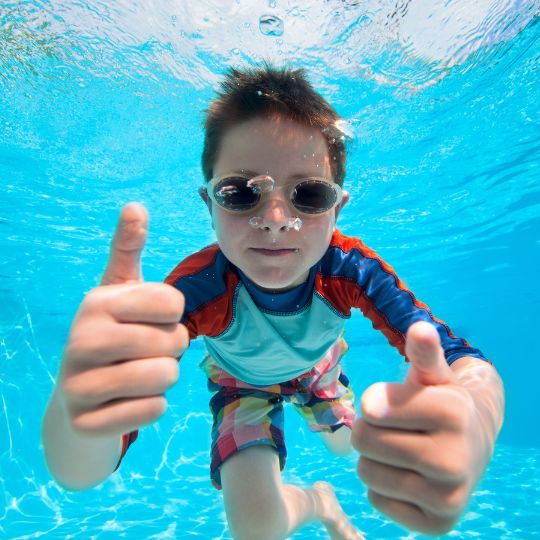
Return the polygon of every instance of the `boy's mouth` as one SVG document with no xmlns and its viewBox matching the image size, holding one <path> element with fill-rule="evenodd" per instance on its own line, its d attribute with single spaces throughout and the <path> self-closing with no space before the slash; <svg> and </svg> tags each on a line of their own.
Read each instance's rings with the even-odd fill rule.
<svg viewBox="0 0 540 540">
<path fill-rule="evenodd" d="M 299 249 L 297 248 L 249 248 L 258 254 L 273 257 L 285 256 L 291 254 L 298 253 Z"/>
</svg>

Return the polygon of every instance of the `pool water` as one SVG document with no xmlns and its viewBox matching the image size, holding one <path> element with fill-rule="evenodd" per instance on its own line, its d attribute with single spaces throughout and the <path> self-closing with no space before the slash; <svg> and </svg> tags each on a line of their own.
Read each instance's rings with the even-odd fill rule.
<svg viewBox="0 0 540 540">
<path fill-rule="evenodd" d="M 346 119 L 352 136 L 346 185 L 352 197 L 338 224 L 344 233 L 359 236 L 393 266 L 400 277 L 435 314 L 492 360 L 506 383 L 507 417 L 492 461 L 451 538 L 527 539 L 540 537 L 540 393 L 536 390 L 540 372 L 537 352 L 540 260 L 539 1 L 339 1 L 313 2 L 234 0 L 190 2 L 171 0 L 159 2 L 40 0 L 2 1 L 0 11 L 0 391 L 0 538 L 166 539 L 195 537 L 229 539 L 221 497 L 211 486 L 208 478 L 210 416 L 204 378 L 197 366 L 204 350 L 197 340 L 182 359 L 180 381 L 168 394 L 169 410 L 158 423 L 143 430 L 117 473 L 97 488 L 81 493 L 64 492 L 50 477 L 44 463 L 40 439 L 41 418 L 53 386 L 72 317 L 85 293 L 98 284 L 120 207 L 132 199 L 146 204 L 152 221 L 143 260 L 144 278 L 160 282 L 183 257 L 215 240 L 197 189 L 201 181 L 202 113 L 227 65 L 256 65 L 262 58 L 306 68 L 314 85 Z M 355 475 L 356 458 L 332 458 L 292 411 L 287 411 L 286 438 L 290 453 L 284 479 L 304 485 L 323 478 L 332 482 L 347 513 L 368 538 L 418 538 L 385 518 L 367 504 L 366 490 Z M 403 381 L 408 366 L 359 313 L 347 321 L 345 368 L 357 396 L 374 381 Z M 294 534 L 295 539 L 325 538 L 324 531 L 314 524 Z"/>
</svg>

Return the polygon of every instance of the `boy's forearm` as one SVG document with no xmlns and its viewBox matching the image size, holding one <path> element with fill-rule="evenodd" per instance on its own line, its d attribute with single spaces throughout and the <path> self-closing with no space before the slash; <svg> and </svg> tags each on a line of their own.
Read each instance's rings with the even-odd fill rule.
<svg viewBox="0 0 540 540">
<path fill-rule="evenodd" d="M 468 389 L 473 400 L 481 424 L 486 446 L 487 462 L 491 456 L 496 439 L 502 426 L 504 417 L 505 397 L 503 383 L 495 368 L 483 360 L 472 357 L 461 357 L 450 366 L 458 378 L 459 384 Z"/>
<path fill-rule="evenodd" d="M 60 485 L 66 489 L 75 491 L 88 489 L 101 483 L 112 473 L 118 462 L 122 446 L 121 437 L 116 436 L 109 438 L 94 438 L 76 433 L 69 424 L 66 413 L 61 404 L 56 390 L 52 396 L 47 408 L 43 421 L 42 430 L 42 440 L 46 462 L 50 473 Z"/>
</svg>

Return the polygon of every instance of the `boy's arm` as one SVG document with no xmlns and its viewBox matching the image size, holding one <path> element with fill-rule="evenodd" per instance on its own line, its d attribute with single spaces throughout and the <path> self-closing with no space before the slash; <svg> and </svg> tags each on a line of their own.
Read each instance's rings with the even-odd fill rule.
<svg viewBox="0 0 540 540">
<path fill-rule="evenodd" d="M 112 243 L 109 261 L 100 285 L 85 296 L 73 321 L 66 344 L 57 381 L 43 418 L 42 439 L 46 463 L 54 478 L 67 489 L 82 490 L 99 484 L 115 470 L 121 456 L 136 437 L 136 430 L 157 420 L 166 410 L 165 392 L 176 383 L 178 376 L 178 358 L 189 344 L 187 329 L 178 322 L 183 315 L 184 298 L 178 291 L 166 284 L 142 282 L 140 255 L 146 239 L 148 216 L 143 206 L 131 204 L 124 207 Z"/>
<path fill-rule="evenodd" d="M 504 400 L 503 386 L 495 369 L 481 352 L 454 334 L 444 322 L 434 317 L 428 307 L 417 299 L 385 261 L 358 239 L 335 233 L 329 257 L 323 263 L 323 271 L 332 277 L 323 283 L 318 292 L 332 303 L 337 310 L 346 314 L 350 306 L 359 308 L 411 364 L 404 384 L 377 383 L 366 390 L 362 397 L 362 416 L 353 424 L 352 443 L 362 453 L 357 472 L 369 489 L 368 493 L 371 503 L 383 513 L 409 528 L 431 534 L 441 534 L 451 529 L 457 521 L 492 455 L 494 443 L 502 423 Z"/>
<path fill-rule="evenodd" d="M 494 367 L 485 361 L 472 357 L 461 357 L 448 367 L 437 331 L 430 323 L 417 322 L 407 331 L 405 348 L 410 364 L 410 369 L 404 384 L 377 383 L 366 390 L 362 397 L 362 416 L 353 426 L 352 443 L 361 453 L 358 469 L 359 476 L 367 485 L 370 502 L 384 514 L 408 528 L 430 534 L 443 534 L 454 526 L 464 510 L 474 488 L 481 477 L 493 453 L 494 443 L 502 424 L 504 407 L 504 393 L 502 383 Z"/>
<path fill-rule="evenodd" d="M 75 432 L 71 426 L 57 389 L 52 395 L 43 420 L 42 429 L 42 438 L 46 462 L 51 473 L 58 483 L 66 489 L 75 491 L 87 489 L 96 486 L 106 479 L 114 470 L 119 460 L 122 449 L 122 438 L 117 436 L 105 438 L 88 437 Z"/>
<path fill-rule="evenodd" d="M 392 267 L 388 264 L 373 250 L 367 246 L 358 238 L 346 236 L 337 231 L 333 235 L 331 246 L 322 262 L 321 276 L 316 284 L 318 293 L 330 303 L 338 313 L 349 316 L 351 308 L 358 308 L 372 323 L 374 328 L 382 333 L 394 347 L 406 358 L 405 345 L 405 336 L 410 326 L 417 321 L 427 321 L 437 329 L 447 362 L 451 364 L 461 357 L 469 356 L 487 360 L 481 351 L 473 347 L 465 340 L 455 335 L 444 322 L 434 316 L 427 305 L 417 299 L 413 293 L 400 279 Z"/>
</svg>

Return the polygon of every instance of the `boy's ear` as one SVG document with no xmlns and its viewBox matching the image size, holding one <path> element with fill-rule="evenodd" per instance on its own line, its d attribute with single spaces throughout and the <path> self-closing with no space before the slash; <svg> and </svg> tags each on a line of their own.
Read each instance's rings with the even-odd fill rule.
<svg viewBox="0 0 540 540">
<path fill-rule="evenodd" d="M 345 205 L 349 202 L 350 198 L 350 195 L 348 191 L 344 190 L 342 192 L 342 199 L 340 204 L 336 207 L 335 212 L 335 217 L 336 221 L 337 221 L 339 214 Z"/>
<path fill-rule="evenodd" d="M 206 187 L 203 186 L 199 187 L 198 192 L 201 198 L 202 198 L 208 209 L 211 217 L 211 225 L 214 230 L 215 230 L 215 228 L 212 216 L 212 202 L 208 195 Z"/>
<path fill-rule="evenodd" d="M 207 207 L 211 215 L 212 212 L 211 201 L 209 197 L 207 192 L 206 187 L 203 186 L 199 187 L 198 192 L 200 196 L 203 200 Z"/>
</svg>

